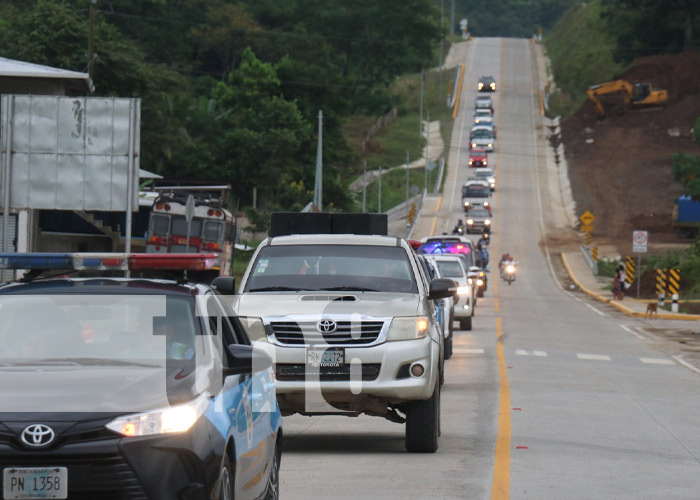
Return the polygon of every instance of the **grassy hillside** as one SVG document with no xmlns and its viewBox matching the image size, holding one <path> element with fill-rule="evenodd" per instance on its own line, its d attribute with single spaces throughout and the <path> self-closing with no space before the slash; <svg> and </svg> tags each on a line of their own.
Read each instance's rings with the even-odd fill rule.
<svg viewBox="0 0 700 500">
<path fill-rule="evenodd" d="M 609 80 L 622 71 L 623 66 L 613 60 L 614 38 L 608 33 L 605 20 L 600 17 L 602 9 L 601 0 L 596 0 L 586 4 L 578 4 L 570 8 L 544 40 L 551 63 L 555 81 L 560 92 L 554 95 L 551 102 L 554 114 L 560 114 L 565 117 L 573 113 L 586 98 L 586 89 L 591 85 Z"/>
</svg>

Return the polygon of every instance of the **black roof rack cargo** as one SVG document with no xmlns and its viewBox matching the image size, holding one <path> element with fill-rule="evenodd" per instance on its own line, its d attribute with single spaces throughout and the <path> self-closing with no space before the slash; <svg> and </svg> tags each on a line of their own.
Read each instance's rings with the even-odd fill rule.
<svg viewBox="0 0 700 500">
<path fill-rule="evenodd" d="M 388 218 L 386 214 L 338 213 L 312 213 L 278 212 L 272 214 L 270 236 L 274 237 L 298 234 L 345 234 L 368 235 L 388 235 Z"/>
</svg>

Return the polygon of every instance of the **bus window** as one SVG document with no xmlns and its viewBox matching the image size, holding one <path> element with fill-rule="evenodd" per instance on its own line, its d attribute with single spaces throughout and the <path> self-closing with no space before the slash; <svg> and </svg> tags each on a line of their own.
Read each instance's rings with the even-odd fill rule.
<svg viewBox="0 0 700 500">
<path fill-rule="evenodd" d="M 206 221 L 204 225 L 204 231 L 202 237 L 205 240 L 211 240 L 218 241 L 222 238 L 223 228 L 223 223 L 215 221 Z"/>
<path fill-rule="evenodd" d="M 187 236 L 187 220 L 183 217 L 173 217 L 172 224 L 171 234 L 177 236 Z M 201 219 L 193 218 L 191 222 L 191 226 L 190 237 L 199 237 L 201 230 L 202 223 Z"/>
<path fill-rule="evenodd" d="M 161 215 L 157 215 L 153 214 L 151 218 L 151 231 L 152 235 L 157 236 L 167 236 L 169 228 L 169 216 Z"/>
</svg>

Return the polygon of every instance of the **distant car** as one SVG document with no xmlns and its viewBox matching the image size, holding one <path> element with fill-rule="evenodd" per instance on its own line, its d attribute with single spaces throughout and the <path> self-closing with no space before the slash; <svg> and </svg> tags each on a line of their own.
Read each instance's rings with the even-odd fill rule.
<svg viewBox="0 0 700 500">
<path fill-rule="evenodd" d="M 472 131 L 470 141 L 470 149 L 472 150 L 476 148 L 482 148 L 489 152 L 493 152 L 495 148 L 495 137 L 493 131 L 486 128 L 479 128 Z"/>
<path fill-rule="evenodd" d="M 494 111 L 493 102 L 490 96 L 479 95 L 476 99 L 474 106 L 475 110 L 478 109 L 485 109 L 490 110 L 492 114 Z"/>
<path fill-rule="evenodd" d="M 454 297 L 446 297 L 434 300 L 436 311 L 436 318 L 442 330 L 444 339 L 444 359 L 447 360 L 451 358 L 453 349 L 453 340 L 454 304 Z M 419 254 L 418 259 L 427 277 L 431 280 L 438 278 L 443 278 L 436 266 L 429 260 L 427 255 Z"/>
<path fill-rule="evenodd" d="M 486 181 L 488 184 L 491 191 L 495 191 L 495 174 L 491 168 L 477 168 L 467 181 L 472 180 Z"/>
<path fill-rule="evenodd" d="M 489 230 L 491 223 L 491 214 L 487 207 L 480 206 L 473 206 L 468 212 L 467 218 L 465 222 L 467 233 L 482 233 Z"/>
<path fill-rule="evenodd" d="M 476 206 L 483 206 L 488 209 L 490 206 L 490 200 L 491 192 L 488 183 L 480 181 L 469 181 L 462 187 L 462 196 L 463 200 L 462 202 L 465 212 L 469 212 L 470 209 Z"/>
<path fill-rule="evenodd" d="M 471 168 L 477 168 L 486 167 L 488 164 L 487 152 L 484 149 L 476 148 L 471 150 L 469 157 L 468 166 Z"/>
<path fill-rule="evenodd" d="M 462 259 L 456 255 L 444 255 L 432 255 L 428 257 L 431 262 L 437 269 L 440 276 L 454 280 L 458 285 L 458 293 L 454 296 L 453 309 L 453 318 L 459 321 L 461 330 L 472 330 L 472 318 L 474 315 L 474 300 L 476 292 L 468 282 L 468 268 L 465 267 Z"/>
<path fill-rule="evenodd" d="M 477 108 L 474 113 L 474 124 L 489 124 L 493 123 L 493 115 L 490 109 L 486 108 Z"/>
<path fill-rule="evenodd" d="M 490 131 L 493 135 L 495 140 L 497 137 L 497 132 L 495 124 L 491 123 L 481 123 L 479 124 L 474 124 L 470 132 L 470 139 L 472 138 L 474 133 L 478 130 L 486 130 Z"/>
<path fill-rule="evenodd" d="M 496 82 L 492 76 L 482 76 L 479 81 L 477 87 L 478 91 L 483 92 L 496 92 Z"/>
</svg>

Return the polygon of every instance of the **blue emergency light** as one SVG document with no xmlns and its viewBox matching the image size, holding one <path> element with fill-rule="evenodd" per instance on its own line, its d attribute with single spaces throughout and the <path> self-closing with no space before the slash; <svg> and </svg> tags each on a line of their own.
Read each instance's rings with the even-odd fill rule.
<svg viewBox="0 0 700 500">
<path fill-rule="evenodd" d="M 197 271 L 213 269 L 218 263 L 218 254 L 188 253 L 176 254 L 112 253 L 0 253 L 0 269 L 22 269 L 39 271 L 54 270 L 159 270 Z"/>
</svg>

